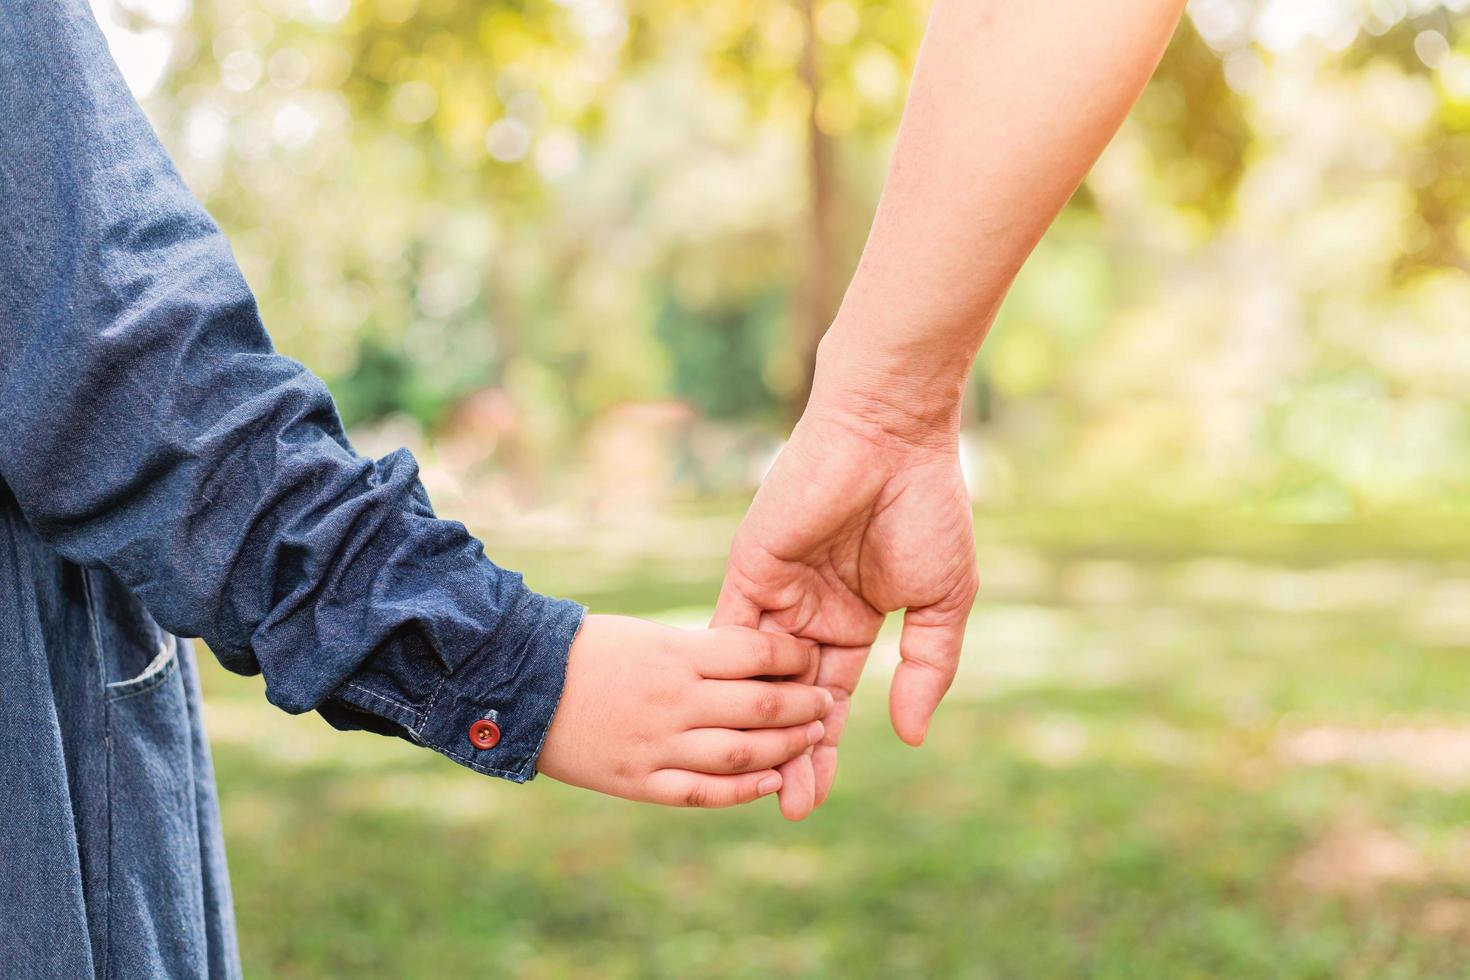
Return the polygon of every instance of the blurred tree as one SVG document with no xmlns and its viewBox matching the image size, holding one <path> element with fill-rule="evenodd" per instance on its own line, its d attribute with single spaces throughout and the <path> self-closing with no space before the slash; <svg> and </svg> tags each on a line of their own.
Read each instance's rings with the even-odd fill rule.
<svg viewBox="0 0 1470 980">
<path fill-rule="evenodd" d="M 666 297 L 657 322 L 659 339 L 669 348 L 674 365 L 673 384 L 675 392 L 715 419 L 734 419 L 758 417 L 772 409 L 775 399 L 765 379 L 765 354 L 770 342 L 756 338 L 772 338 L 785 324 L 787 298 L 783 291 L 771 291 L 760 299 L 692 311 L 674 294 Z"/>
<path fill-rule="evenodd" d="M 1470 29 L 1447 10 L 1436 7 L 1406 17 L 1376 33 L 1367 33 L 1348 51 L 1344 64 L 1355 71 L 1366 71 L 1376 63 L 1389 63 L 1406 76 L 1430 80 L 1436 102 L 1429 130 L 1404 163 L 1404 179 L 1413 194 L 1415 220 L 1398 273 L 1404 279 L 1445 266 L 1470 271 L 1470 235 L 1466 235 L 1466 219 L 1470 212 L 1470 90 L 1464 80 L 1470 72 Z"/>
<path fill-rule="evenodd" d="M 795 391 L 788 413 L 794 422 L 804 409 L 812 388 L 818 344 L 834 317 L 839 301 L 836 231 L 837 189 L 832 138 L 823 128 L 821 114 L 823 88 L 819 57 L 820 45 L 814 0 L 799 0 L 803 32 L 799 74 L 807 89 L 809 103 L 806 132 L 808 165 L 808 210 L 807 257 L 801 295 L 797 345 L 801 360 L 801 384 Z"/>
<path fill-rule="evenodd" d="M 1192 21 L 1186 17 L 1135 110 L 1134 120 L 1156 161 L 1156 177 L 1175 206 L 1193 211 L 1214 226 L 1226 218 L 1233 202 L 1233 192 L 1243 174 L 1251 136 L 1241 97 L 1228 85 L 1222 60 L 1202 39 Z"/>
<path fill-rule="evenodd" d="M 705 4 L 640 0 L 215 0 L 96 0 L 122 5 L 124 26 L 155 47 L 160 29 L 172 40 L 167 70 L 147 105 L 191 183 L 227 230 L 279 345 L 327 377 L 354 423 L 405 412 L 431 427 L 452 420 L 478 389 L 492 393 L 526 460 L 562 458 L 591 421 L 624 401 L 678 397 L 736 426 L 763 427 L 802 405 L 814 348 L 864 241 L 924 23 L 927 0 L 767 0 Z M 1229 493 L 1232 499 L 1309 499 L 1350 508 L 1409 497 L 1420 481 L 1470 500 L 1470 410 L 1457 398 L 1470 358 L 1458 328 L 1470 315 L 1470 38 L 1450 4 L 1338 4 L 1197 0 L 1136 114 L 1041 246 L 1013 291 L 978 369 L 988 453 L 1047 471 L 1046 489 L 1059 495 Z"/>
</svg>

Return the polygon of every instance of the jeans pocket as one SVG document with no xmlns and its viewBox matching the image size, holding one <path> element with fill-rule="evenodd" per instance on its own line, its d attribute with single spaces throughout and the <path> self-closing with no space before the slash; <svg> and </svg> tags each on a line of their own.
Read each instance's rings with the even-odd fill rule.
<svg viewBox="0 0 1470 980">
<path fill-rule="evenodd" d="M 109 831 L 107 975 L 118 977 L 151 976 L 204 976 L 207 972 L 207 945 L 188 700 L 180 668 L 177 639 L 167 635 L 153 660 L 136 676 L 106 685 Z"/>
<path fill-rule="evenodd" d="M 110 702 L 145 693 L 157 686 L 167 683 L 178 671 L 178 641 L 170 635 L 164 635 L 159 642 L 156 655 L 139 674 L 127 679 L 107 684 L 105 688 L 106 699 Z"/>
</svg>

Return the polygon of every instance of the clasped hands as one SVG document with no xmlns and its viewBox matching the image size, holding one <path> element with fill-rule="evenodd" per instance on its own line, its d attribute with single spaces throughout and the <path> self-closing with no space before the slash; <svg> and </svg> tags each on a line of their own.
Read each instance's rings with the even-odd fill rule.
<svg viewBox="0 0 1470 980">
<path fill-rule="evenodd" d="M 825 799 L 832 786 L 852 693 L 887 612 L 905 610 L 898 665 L 890 691 L 890 718 L 899 737 L 915 747 L 923 741 L 932 715 L 954 678 L 977 581 L 970 505 L 958 461 L 959 384 L 931 385 L 864 372 L 824 351 L 811 400 L 736 533 L 710 630 L 683 631 L 618 617 L 590 616 L 572 648 L 566 687 L 542 753 L 539 770 L 561 781 L 632 799 L 684 806 L 730 806 L 778 792 L 782 814 L 801 820 Z"/>
</svg>

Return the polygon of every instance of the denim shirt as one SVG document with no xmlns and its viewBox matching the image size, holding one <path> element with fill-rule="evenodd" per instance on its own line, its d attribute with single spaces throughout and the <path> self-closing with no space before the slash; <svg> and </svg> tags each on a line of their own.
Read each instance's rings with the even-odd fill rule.
<svg viewBox="0 0 1470 980">
<path fill-rule="evenodd" d="M 529 780 L 562 689 L 567 653 L 585 610 L 529 591 L 518 575 L 493 565 L 461 524 L 436 518 L 407 451 L 372 462 L 353 453 L 325 386 L 298 363 L 275 353 L 223 234 L 183 184 L 114 65 L 85 0 L 0 0 L 0 975 L 28 977 L 232 976 L 238 973 L 225 868 L 191 646 L 177 637 L 201 637 L 227 669 L 264 676 L 266 697 L 288 712 L 319 711 L 333 726 L 404 736 L 487 775 Z"/>
</svg>

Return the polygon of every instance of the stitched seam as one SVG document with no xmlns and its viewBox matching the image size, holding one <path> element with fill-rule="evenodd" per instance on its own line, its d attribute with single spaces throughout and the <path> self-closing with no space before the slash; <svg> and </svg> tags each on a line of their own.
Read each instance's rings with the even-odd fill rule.
<svg viewBox="0 0 1470 980">
<path fill-rule="evenodd" d="M 431 695 L 422 720 L 417 729 L 411 732 L 417 740 L 423 742 L 423 731 L 434 716 L 434 712 L 447 683 L 457 669 L 475 661 L 478 657 L 491 655 L 497 638 L 503 630 L 507 621 L 513 618 L 529 600 L 528 595 L 522 593 L 510 614 L 502 619 L 496 626 L 484 645 L 459 664 L 455 669 L 447 669 L 436 684 Z M 464 758 L 450 753 L 446 748 L 446 753 L 457 759 Z M 489 770 L 497 773 L 502 770 Z"/>
<path fill-rule="evenodd" d="M 103 707 L 105 721 L 105 787 L 108 815 L 107 840 L 107 871 L 103 901 L 104 914 L 103 959 L 103 974 L 106 979 L 113 975 L 112 967 L 113 951 L 110 939 L 110 927 L 113 911 L 111 904 L 111 885 L 114 877 L 115 855 L 115 826 L 116 822 L 115 803 L 112 782 L 113 764 L 112 705 L 104 700 Z"/>
<path fill-rule="evenodd" d="M 564 691 L 569 660 L 568 656 L 562 659 L 560 674 L 561 686 L 555 703 L 538 740 L 531 752 L 520 759 L 516 769 L 502 769 L 480 763 L 446 745 L 437 744 L 424 738 L 423 731 L 429 724 L 446 686 L 455 671 L 447 670 L 434 688 L 419 726 L 411 732 L 415 740 L 477 772 L 526 782 L 536 775 L 534 761 L 539 755 L 549 734 L 550 727 Z M 462 662 L 460 666 L 470 663 L 481 656 L 490 655 L 507 621 L 519 615 L 532 600 L 532 594 L 527 591 L 518 601 L 511 614 L 500 623 L 482 648 Z M 568 651 L 585 623 L 587 608 L 580 605 L 578 618 L 567 644 Z M 561 640 L 567 631 L 560 628 L 555 639 Z"/>
<path fill-rule="evenodd" d="M 365 697 L 371 698 L 389 705 L 410 716 L 415 727 L 423 727 L 423 716 L 416 710 L 395 700 L 368 689 L 350 680 L 345 687 Z"/>
<path fill-rule="evenodd" d="M 498 776 L 517 777 L 524 775 L 525 763 L 521 763 L 520 768 L 513 770 L 498 769 L 478 762 L 471 758 L 453 750 L 446 744 L 439 744 L 424 737 L 423 728 L 427 727 L 429 714 L 427 714 L 417 730 L 411 732 L 416 741 L 479 772 Z M 440 690 L 449 677 L 447 673 L 435 690 L 434 700 L 437 701 Z"/>
<path fill-rule="evenodd" d="M 115 803 L 113 789 L 113 741 L 112 730 L 113 702 L 106 697 L 106 668 L 104 664 L 90 570 L 82 568 L 80 572 L 87 606 L 89 631 L 93 643 L 99 682 L 103 685 L 100 703 L 104 718 L 104 788 L 107 810 L 107 838 L 106 873 L 104 877 L 102 901 L 102 962 L 100 966 L 105 980 L 112 977 L 113 950 L 110 937 L 112 915 L 111 894 L 115 863 Z"/>
<path fill-rule="evenodd" d="M 445 746 L 432 745 L 430 746 L 445 755 L 475 770 L 487 774 L 510 777 L 521 776 L 524 771 L 524 764 L 520 770 L 507 770 L 499 769 L 479 763 Z"/>
<path fill-rule="evenodd" d="M 110 704 L 116 704 L 129 698 L 135 698 L 139 695 L 152 691 L 168 679 L 178 668 L 178 660 L 170 660 L 169 666 L 148 678 L 148 683 L 135 691 L 106 696 Z"/>
<path fill-rule="evenodd" d="M 149 692 L 167 680 L 172 673 L 176 672 L 178 664 L 176 652 L 164 667 L 158 670 L 139 686 L 117 694 L 105 693 L 105 699 L 112 703 L 117 703 Z M 129 681 L 124 681 L 120 684 L 129 684 Z M 108 685 L 109 690 L 115 685 Z"/>
<path fill-rule="evenodd" d="M 93 641 L 98 679 L 104 690 L 108 686 L 107 671 L 103 654 L 100 631 L 98 624 L 99 617 L 92 582 L 91 569 L 78 566 L 87 605 L 89 632 Z"/>
<path fill-rule="evenodd" d="M 520 764 L 516 770 L 500 769 L 481 764 L 445 746 L 431 746 L 443 754 L 479 772 L 500 776 L 521 778 L 528 780 L 537 774 L 531 762 L 538 757 L 547 737 L 561 698 L 560 693 L 534 750 Z M 587 610 L 584 605 L 580 610 L 579 618 L 567 644 L 568 651 L 585 623 Z M 569 662 L 569 656 L 564 659 L 561 671 L 562 690 L 564 694 L 565 680 Z M 558 630 L 558 639 L 565 634 L 566 629 Z"/>
<path fill-rule="evenodd" d="M 424 739 L 422 729 L 428 726 L 441 695 L 454 671 L 446 671 L 434 690 L 420 730 L 413 733 L 415 739 L 477 771 L 489 774 L 512 777 L 529 778 L 526 772 L 529 758 L 519 762 L 518 768 L 514 770 L 505 770 L 483 765 L 445 746 L 433 745 Z M 472 663 L 481 656 L 493 656 L 495 642 L 507 623 L 517 617 L 531 600 L 529 592 L 522 592 L 510 614 L 502 619 L 483 646 L 458 666 Z"/>
<path fill-rule="evenodd" d="M 434 710 L 437 705 L 440 696 L 453 671 L 446 670 L 435 686 L 430 696 L 428 704 L 420 720 L 412 733 L 416 739 L 421 739 L 423 729 L 427 727 L 430 720 L 434 715 Z"/>
<path fill-rule="evenodd" d="M 588 610 L 583 605 L 575 627 L 571 632 L 571 637 L 567 644 L 567 655 L 563 658 L 560 676 L 561 684 L 556 701 L 547 717 L 547 722 L 536 745 L 523 768 L 527 765 L 531 765 L 531 778 L 539 772 L 533 761 L 538 760 L 565 691 L 565 685 L 570 663 L 570 648 L 575 642 L 585 622 Z"/>
</svg>

